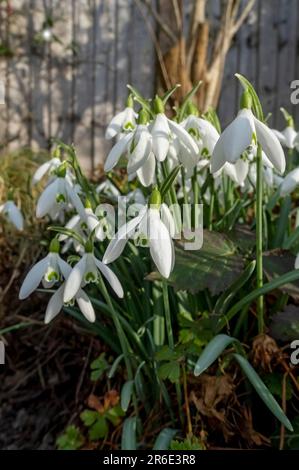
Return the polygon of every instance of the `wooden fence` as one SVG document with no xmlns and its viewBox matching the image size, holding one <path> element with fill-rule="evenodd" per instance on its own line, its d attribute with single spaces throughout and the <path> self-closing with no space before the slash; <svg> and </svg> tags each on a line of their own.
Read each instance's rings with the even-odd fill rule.
<svg viewBox="0 0 299 470">
<path fill-rule="evenodd" d="M 155 86 L 155 50 L 150 31 L 155 31 L 156 25 L 141 0 L 0 0 L 0 81 L 4 81 L 6 94 L 5 105 L 0 105 L 0 141 L 10 147 L 29 146 L 36 148 L 47 148 L 52 137 L 75 143 L 86 168 L 92 169 L 105 158 L 109 145 L 103 138 L 105 127 L 112 115 L 123 107 L 127 93 L 126 84 L 130 83 L 150 97 Z M 299 77 L 299 29 L 299 0 L 257 0 L 255 8 L 235 39 L 227 60 L 219 111 L 222 121 L 227 124 L 237 109 L 239 92 L 234 73 L 238 71 L 246 75 L 255 85 L 262 98 L 266 112 L 272 112 L 271 125 L 280 127 L 284 124 L 278 109 L 282 105 L 295 114 L 299 127 L 299 106 L 290 106 L 290 82 Z M 209 15 L 216 24 L 219 17 L 219 0 L 208 0 Z M 192 1 L 183 0 L 185 21 L 190 17 Z M 49 29 L 53 32 L 51 41 L 46 41 Z"/>
</svg>

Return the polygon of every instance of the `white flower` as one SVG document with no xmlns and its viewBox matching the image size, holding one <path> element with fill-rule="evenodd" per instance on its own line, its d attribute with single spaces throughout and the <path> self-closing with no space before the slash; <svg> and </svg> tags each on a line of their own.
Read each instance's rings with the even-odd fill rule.
<svg viewBox="0 0 299 470">
<path fill-rule="evenodd" d="M 67 263 L 59 256 L 57 244 L 59 245 L 57 240 L 53 240 L 50 247 L 50 251 L 47 256 L 34 265 L 27 274 L 22 284 L 19 294 L 19 299 L 24 299 L 28 297 L 34 290 L 36 290 L 42 280 L 44 287 L 52 287 L 56 282 L 60 281 L 61 277 L 63 274 L 64 270 L 67 270 Z"/>
<path fill-rule="evenodd" d="M 272 129 L 272 130 L 275 134 L 283 146 L 287 147 L 288 149 L 292 149 L 297 148 L 295 149 L 299 150 L 299 135 L 292 126 L 287 126 L 282 132 Z"/>
<path fill-rule="evenodd" d="M 63 298 L 66 285 L 66 280 L 57 290 L 50 299 L 48 303 L 45 315 L 45 323 L 47 324 L 55 318 L 60 312 L 64 304 Z M 74 299 L 77 303 L 80 310 L 87 320 L 91 322 L 95 322 L 95 314 L 93 306 L 87 294 L 80 288 L 74 297 Z M 62 272 L 65 279 L 69 279 L 68 278 L 72 271 L 72 269 L 66 262 L 62 266 Z M 73 301 L 73 299 L 70 300 Z"/>
<path fill-rule="evenodd" d="M 39 218 L 43 217 L 47 214 L 51 214 L 59 213 L 62 207 L 64 208 L 68 203 L 71 204 L 82 217 L 84 217 L 84 207 L 76 190 L 67 174 L 64 176 L 57 176 L 44 190 L 40 196 L 37 203 L 36 212 L 36 217 Z"/>
<path fill-rule="evenodd" d="M 248 161 L 242 158 L 238 159 L 233 165 L 232 163 L 226 162 L 222 168 L 215 173 L 214 174 L 214 178 L 218 178 L 221 174 L 222 172 L 224 173 L 235 182 L 238 186 L 243 186 L 245 180 L 248 174 L 249 166 L 249 165 Z"/>
<path fill-rule="evenodd" d="M 174 262 L 174 248 L 172 238 L 175 232 L 175 225 L 169 209 L 166 204 L 156 205 L 151 203 L 150 207 L 145 206 L 140 210 L 139 214 L 126 224 L 122 226 L 111 241 L 107 248 L 102 261 L 107 264 L 112 262 L 121 255 L 129 238 L 134 238 L 142 246 L 149 246 L 151 256 L 160 273 L 166 278 L 168 278 L 173 268 Z"/>
<path fill-rule="evenodd" d="M 189 115 L 185 120 L 181 122 L 181 125 L 192 135 L 198 146 L 200 154 L 205 153 L 207 150 L 208 155 L 212 155 L 215 146 L 220 136 L 218 132 L 214 126 L 210 122 L 206 120 L 193 115 Z"/>
<path fill-rule="evenodd" d="M 280 194 L 281 196 L 285 196 L 295 190 L 295 189 L 299 184 L 299 168 L 296 168 L 293 170 L 285 176 L 282 183 L 280 187 Z"/>
<path fill-rule="evenodd" d="M 61 164 L 61 163 L 60 159 L 55 157 L 46 162 L 39 167 L 35 172 L 32 179 L 32 184 L 34 185 L 38 183 L 43 177 L 46 173 L 51 173 L 51 172 L 56 170 Z"/>
<path fill-rule="evenodd" d="M 234 120 L 225 130 L 221 135 L 215 146 L 211 160 L 211 171 L 215 174 L 226 162 L 235 163 L 243 153 L 252 143 L 255 138 L 260 143 L 268 158 L 278 172 L 283 173 L 285 169 L 285 157 L 280 142 L 273 132 L 263 123 L 257 120 L 250 109 L 241 109 Z"/>
<path fill-rule="evenodd" d="M 8 200 L 7 202 L 1 205 L 0 206 L 0 213 L 3 213 L 8 219 L 18 230 L 22 231 L 24 226 L 24 220 L 21 212 L 19 209 L 12 200 Z"/>
<path fill-rule="evenodd" d="M 45 28 L 42 32 L 42 36 L 44 41 L 46 42 L 50 42 L 52 40 L 53 34 L 52 29 L 50 28 Z"/>
<path fill-rule="evenodd" d="M 78 293 L 82 285 L 92 282 L 97 282 L 99 277 L 99 271 L 104 276 L 118 297 L 122 298 L 124 295 L 122 287 L 117 277 L 110 268 L 109 268 L 102 262 L 96 258 L 92 252 L 85 252 L 80 261 L 73 268 L 66 282 L 63 297 L 63 302 L 68 302 L 74 298 Z"/>
<path fill-rule="evenodd" d="M 134 110 L 131 106 L 127 106 L 123 111 L 117 114 L 113 117 L 108 126 L 106 130 L 105 137 L 108 140 L 122 133 L 133 129 L 136 125 L 136 118 L 137 116 Z"/>
</svg>

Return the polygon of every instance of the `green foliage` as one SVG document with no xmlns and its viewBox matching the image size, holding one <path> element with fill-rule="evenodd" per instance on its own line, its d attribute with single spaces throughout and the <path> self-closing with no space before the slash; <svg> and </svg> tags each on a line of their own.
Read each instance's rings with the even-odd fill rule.
<svg viewBox="0 0 299 470">
<path fill-rule="evenodd" d="M 105 438 L 108 432 L 109 428 L 109 422 L 115 427 L 120 423 L 121 419 L 125 414 L 119 404 L 110 408 L 97 411 L 86 409 L 79 415 L 83 423 L 88 428 L 88 433 L 90 441 L 96 441 Z"/>
<path fill-rule="evenodd" d="M 288 304 L 283 311 L 275 313 L 271 319 L 270 328 L 271 335 L 276 339 L 284 341 L 291 341 L 295 340 L 299 338 L 299 307 L 291 304 Z"/>
<path fill-rule="evenodd" d="M 80 431 L 76 426 L 72 425 L 68 426 L 63 434 L 57 438 L 56 443 L 57 446 L 59 450 L 76 450 L 81 448 L 84 443 L 84 438 Z"/>
<path fill-rule="evenodd" d="M 170 450 L 183 451 L 189 451 L 204 450 L 203 446 L 197 438 L 193 437 L 191 438 L 186 438 L 182 441 L 176 440 L 172 440 L 170 444 Z"/>
<path fill-rule="evenodd" d="M 105 353 L 101 353 L 99 357 L 92 361 L 90 367 L 92 371 L 91 372 L 91 376 L 90 376 L 92 381 L 96 381 L 100 379 L 105 371 L 109 368 L 109 364 L 105 358 Z"/>
</svg>

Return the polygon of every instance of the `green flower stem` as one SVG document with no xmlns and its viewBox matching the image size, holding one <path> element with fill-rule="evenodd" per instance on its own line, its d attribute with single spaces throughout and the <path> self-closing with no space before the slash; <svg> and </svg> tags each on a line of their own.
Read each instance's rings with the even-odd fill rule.
<svg viewBox="0 0 299 470">
<path fill-rule="evenodd" d="M 186 222 L 188 229 L 191 229 L 191 224 L 189 210 L 189 205 L 188 196 L 186 188 L 185 174 L 185 170 L 183 166 L 181 169 L 182 186 L 183 190 L 183 195 L 184 203 L 186 207 Z"/>
<path fill-rule="evenodd" d="M 212 230 L 212 226 L 214 209 L 215 197 L 214 184 L 214 180 L 212 180 L 211 183 L 210 188 L 211 194 L 209 210 L 208 228 L 210 230 Z"/>
<path fill-rule="evenodd" d="M 128 380 L 134 380 L 134 377 L 131 363 L 129 355 L 128 343 L 122 327 L 118 316 L 115 310 L 109 294 L 107 290 L 106 286 L 101 276 L 99 276 L 99 286 L 111 313 L 112 319 L 114 323 L 118 336 L 123 354 L 128 375 Z M 138 415 L 138 408 L 135 393 L 133 393 L 133 403 L 136 415 Z"/>
<path fill-rule="evenodd" d="M 181 230 L 181 212 L 180 207 L 178 203 L 177 196 L 174 186 L 172 185 L 169 190 L 168 192 L 171 205 L 173 205 L 174 209 L 173 214 L 176 230 L 176 232 L 180 232 Z M 163 175 L 165 179 L 167 178 L 169 174 L 169 170 L 166 162 L 165 161 L 161 163 L 161 164 Z"/>
<path fill-rule="evenodd" d="M 194 229 L 198 228 L 196 227 L 197 223 L 196 224 L 197 214 L 197 206 L 199 202 L 199 188 L 197 178 L 197 169 L 195 166 L 194 171 L 192 178 L 193 199 L 193 204 L 192 221 L 192 225 Z"/>
<path fill-rule="evenodd" d="M 257 159 L 256 163 L 257 167 L 256 195 L 256 264 L 256 274 L 257 288 L 263 287 L 263 177 L 262 173 L 263 169 L 262 158 L 262 149 L 260 144 L 258 144 L 257 153 Z M 263 333 L 264 329 L 264 299 L 262 295 L 257 298 L 257 307 L 258 329 L 259 334 Z"/>
<path fill-rule="evenodd" d="M 163 299 L 165 318 L 168 341 L 169 348 L 172 350 L 174 349 L 174 339 L 171 321 L 171 317 L 169 299 L 168 287 L 167 283 L 164 279 L 162 282 Z M 181 422 L 183 423 L 184 421 L 182 413 L 182 399 L 181 388 L 179 383 L 175 384 L 179 410 L 179 414 Z"/>
</svg>

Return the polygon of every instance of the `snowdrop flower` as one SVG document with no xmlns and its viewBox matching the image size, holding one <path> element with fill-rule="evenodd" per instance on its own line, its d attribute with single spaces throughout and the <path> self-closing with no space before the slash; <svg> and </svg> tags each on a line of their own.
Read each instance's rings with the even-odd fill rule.
<svg viewBox="0 0 299 470">
<path fill-rule="evenodd" d="M 187 155 L 193 160 L 195 165 L 198 159 L 199 153 L 198 147 L 191 136 L 182 125 L 168 119 L 164 113 L 164 106 L 162 100 L 157 96 L 154 101 L 154 110 L 156 114 L 151 131 L 153 142 L 153 152 L 157 160 L 161 162 L 165 160 L 169 152 L 171 140 L 177 139 L 177 145 L 179 146 L 180 152 L 178 153 L 183 153 L 186 159 Z"/>
<path fill-rule="evenodd" d="M 105 137 L 108 140 L 112 139 L 112 138 L 117 136 L 124 132 L 134 129 L 136 125 L 136 118 L 137 116 L 133 108 L 133 99 L 130 94 L 127 101 L 127 106 L 124 110 L 113 117 L 108 126 L 106 130 Z"/>
<path fill-rule="evenodd" d="M 208 121 L 197 116 L 193 115 L 189 115 L 185 120 L 181 122 L 181 125 L 192 135 L 198 146 L 200 154 L 205 154 L 212 155 L 215 146 L 220 136 L 218 132 L 214 126 Z"/>
<path fill-rule="evenodd" d="M 47 173 L 50 173 L 56 170 L 61 164 L 60 158 L 54 157 L 40 166 L 35 172 L 32 179 L 32 185 L 34 185 L 38 183 Z"/>
<path fill-rule="evenodd" d="M 67 279 L 63 295 L 63 302 L 70 302 L 78 293 L 82 286 L 91 282 L 97 282 L 100 273 L 104 276 L 112 288 L 119 298 L 123 298 L 124 294 L 122 287 L 117 277 L 110 268 L 109 268 L 102 262 L 95 257 L 93 253 L 93 245 L 88 241 L 85 246 L 85 252 L 79 262 L 75 265 Z"/>
<path fill-rule="evenodd" d="M 285 157 L 280 142 L 274 133 L 263 123 L 254 116 L 250 108 L 251 104 L 248 92 L 244 92 L 242 102 L 242 108 L 234 120 L 225 130 L 221 135 L 215 146 L 211 159 L 211 171 L 215 174 L 226 162 L 235 163 L 249 146 L 256 140 L 260 143 L 268 158 L 278 172 L 283 173 L 285 169 Z"/>
<path fill-rule="evenodd" d="M 294 122 L 293 118 L 284 108 L 280 108 L 282 113 L 283 113 L 287 125 L 285 129 L 281 132 L 277 131 L 278 130 L 273 129 L 273 131 L 283 146 L 291 150 L 295 148 L 299 151 L 299 133 L 297 133 L 294 127 Z"/>
<path fill-rule="evenodd" d="M 26 276 L 21 287 L 19 294 L 19 299 L 24 299 L 28 297 L 39 285 L 41 281 L 45 287 L 51 287 L 60 280 L 64 269 L 67 269 L 67 264 L 59 255 L 59 243 L 57 239 L 53 239 L 50 245 L 49 251 L 48 255 L 32 267 Z"/>
<path fill-rule="evenodd" d="M 233 165 L 232 163 L 226 162 L 222 168 L 215 173 L 214 174 L 214 178 L 218 178 L 222 173 L 223 172 L 239 186 L 243 186 L 249 170 L 249 165 L 248 161 L 242 158 L 238 159 Z"/>
<path fill-rule="evenodd" d="M 299 167 L 293 170 L 285 176 L 282 183 L 280 187 L 280 194 L 281 196 L 285 196 L 289 194 L 294 191 L 299 184 Z"/>
<path fill-rule="evenodd" d="M 22 231 L 24 226 L 24 220 L 21 212 L 19 209 L 11 199 L 10 199 L 5 203 L 1 205 L 0 206 L 0 214 L 3 213 L 3 215 L 7 217 L 7 218 L 18 230 Z"/>
<path fill-rule="evenodd" d="M 272 130 L 275 134 L 283 146 L 289 149 L 294 149 L 295 147 L 298 151 L 299 149 L 299 133 L 297 133 L 293 127 L 289 126 L 287 126 L 284 130 L 280 132 L 274 129 Z"/>
<path fill-rule="evenodd" d="M 43 217 L 47 214 L 60 212 L 61 207 L 65 207 L 68 202 L 71 206 L 75 208 L 80 215 L 84 217 L 84 207 L 78 195 L 76 190 L 66 172 L 65 164 L 62 164 L 56 171 L 56 177 L 44 190 L 38 200 L 36 210 L 36 217 L 39 218 Z"/>
<path fill-rule="evenodd" d="M 63 298 L 66 285 L 66 281 L 64 281 L 60 287 L 56 291 L 50 299 L 48 303 L 45 315 L 45 323 L 47 324 L 51 321 L 58 315 L 65 304 Z M 76 301 L 80 310 L 86 319 L 91 322 L 94 322 L 96 318 L 94 309 L 92 304 L 87 294 L 80 288 L 74 297 L 69 303 Z M 68 279 L 73 269 L 65 262 L 61 267 L 61 269 L 64 279 Z"/>
<path fill-rule="evenodd" d="M 174 248 L 172 239 L 175 233 L 175 224 L 169 209 L 166 204 L 161 204 L 161 196 L 158 190 L 154 189 L 150 198 L 149 206 L 142 207 L 138 215 L 121 227 L 109 244 L 104 255 L 103 260 L 105 264 L 111 263 L 121 255 L 129 238 L 133 238 L 142 246 L 149 246 L 151 256 L 157 268 L 164 278 L 168 278 L 174 266 Z"/>
<path fill-rule="evenodd" d="M 42 36 L 44 41 L 46 42 L 50 42 L 52 40 L 53 34 L 52 29 L 50 28 L 45 28 L 42 32 Z"/>
</svg>

